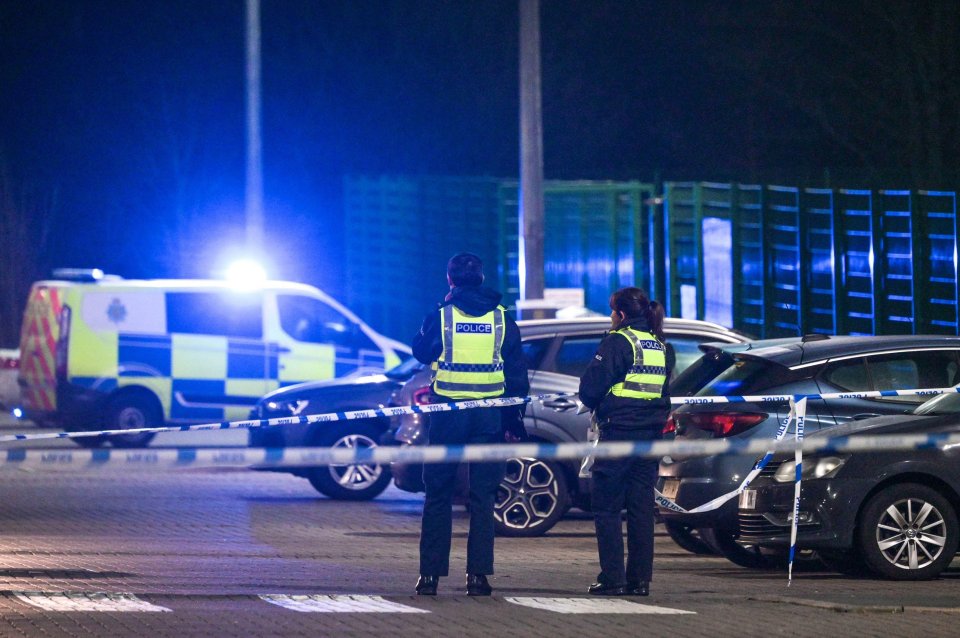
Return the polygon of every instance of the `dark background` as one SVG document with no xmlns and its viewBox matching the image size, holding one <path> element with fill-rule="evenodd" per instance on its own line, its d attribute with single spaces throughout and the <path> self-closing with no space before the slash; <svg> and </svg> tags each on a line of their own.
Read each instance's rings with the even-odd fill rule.
<svg viewBox="0 0 960 638">
<path fill-rule="evenodd" d="M 905 188 L 957 188 L 960 159 L 960 1 L 741 2 L 542 0 L 541 9 L 544 162 L 547 179 L 711 180 L 800 185 Z M 96 0 L 8 0 L 0 6 L 0 345 L 14 345 L 26 286 L 56 266 L 96 267 L 128 277 L 211 276 L 244 240 L 244 0 L 136 2 Z M 310 282 L 339 297 L 345 289 L 341 190 L 343 175 L 465 175 L 509 177 L 518 176 L 518 1 L 262 0 L 264 179 L 271 276 Z"/>
</svg>

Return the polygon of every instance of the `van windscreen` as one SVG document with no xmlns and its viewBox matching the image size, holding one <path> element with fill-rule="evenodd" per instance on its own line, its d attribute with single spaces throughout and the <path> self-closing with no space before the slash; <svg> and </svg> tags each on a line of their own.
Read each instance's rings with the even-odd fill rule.
<svg viewBox="0 0 960 638">
<path fill-rule="evenodd" d="M 262 298 L 260 294 L 241 292 L 168 292 L 166 296 L 167 329 L 169 333 L 206 334 L 262 340 L 263 332 L 263 321 Z"/>
</svg>

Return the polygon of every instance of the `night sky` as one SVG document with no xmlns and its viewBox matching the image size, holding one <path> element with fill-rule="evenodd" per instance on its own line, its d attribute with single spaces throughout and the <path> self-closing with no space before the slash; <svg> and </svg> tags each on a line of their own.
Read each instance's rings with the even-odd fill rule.
<svg viewBox="0 0 960 638">
<path fill-rule="evenodd" d="M 551 179 L 698 180 L 918 188 L 956 186 L 960 156 L 960 2 L 600 1 L 541 0 L 545 175 Z M 244 1 L 240 0 L 171 0 L 147 2 L 93 0 L 8 0 L 0 4 L 0 161 L 5 208 L 29 217 L 29 271 L 42 277 L 54 266 L 97 266 L 128 276 L 208 276 L 229 245 L 243 240 L 244 152 Z M 261 0 L 263 51 L 263 125 L 267 238 L 276 251 L 277 276 L 311 282 L 338 293 L 341 242 L 340 189 L 344 174 L 477 175 L 515 178 L 518 174 L 518 1 Z"/>
</svg>

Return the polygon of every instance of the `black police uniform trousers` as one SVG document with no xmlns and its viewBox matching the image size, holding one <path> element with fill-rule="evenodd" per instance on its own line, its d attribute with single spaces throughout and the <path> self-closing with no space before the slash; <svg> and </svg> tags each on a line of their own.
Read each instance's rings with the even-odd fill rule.
<svg viewBox="0 0 960 638">
<path fill-rule="evenodd" d="M 600 581 L 606 585 L 616 586 L 643 581 L 649 582 L 652 578 L 654 531 L 654 490 L 659 461 L 652 457 L 597 458 L 592 468 L 591 506 L 594 516 L 601 570 Z M 600 441 L 634 441 L 660 439 L 660 432 L 650 429 L 625 429 L 607 426 L 601 429 Z M 625 568 L 621 511 L 627 510 L 627 545 L 628 555 Z"/>
<path fill-rule="evenodd" d="M 423 508 L 420 547 L 420 574 L 425 575 L 448 576 L 452 528 L 452 501 L 456 488 L 458 463 L 426 463 L 423 474 L 426 495 Z M 469 470 L 469 501 L 470 513 L 466 573 L 488 575 L 493 573 L 494 549 L 494 524 L 493 511 L 498 486 L 504 475 L 505 462 L 470 463 Z M 500 410 L 495 408 L 476 408 L 467 410 L 432 413 L 429 419 L 429 444 L 455 446 L 470 444 L 486 444 L 503 442 Z"/>
</svg>

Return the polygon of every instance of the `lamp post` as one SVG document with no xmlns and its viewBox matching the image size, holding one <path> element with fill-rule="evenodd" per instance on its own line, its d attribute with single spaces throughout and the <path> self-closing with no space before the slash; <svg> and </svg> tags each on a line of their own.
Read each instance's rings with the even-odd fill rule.
<svg viewBox="0 0 960 638">
<path fill-rule="evenodd" d="M 260 43 L 260 0 L 247 0 L 246 5 L 246 184 L 245 199 L 246 239 L 249 250 L 256 255 L 261 256 L 264 242 L 263 187 L 262 164 L 261 117 L 261 66 Z"/>
<path fill-rule="evenodd" d="M 539 0 L 519 0 L 520 29 L 520 159 L 519 236 L 519 261 L 520 295 L 522 301 L 542 299 L 544 295 L 544 253 L 543 249 L 544 229 L 541 88 L 539 16 Z M 529 316 L 520 303 L 521 316 Z"/>
</svg>

